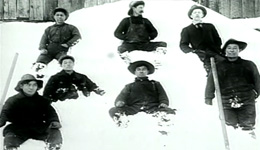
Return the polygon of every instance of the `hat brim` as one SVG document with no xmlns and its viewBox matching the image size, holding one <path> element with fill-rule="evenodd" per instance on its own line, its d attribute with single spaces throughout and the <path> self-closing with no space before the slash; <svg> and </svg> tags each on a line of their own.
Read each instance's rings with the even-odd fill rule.
<svg viewBox="0 0 260 150">
<path fill-rule="evenodd" d="M 135 61 L 137 62 L 130 63 L 129 67 L 128 65 L 128 69 L 132 74 L 136 74 L 135 73 L 136 68 L 142 66 L 146 66 L 149 72 L 148 71 L 148 75 L 151 74 L 153 74 L 155 70 L 154 66 L 150 63 L 146 61 Z"/>
<path fill-rule="evenodd" d="M 242 41 L 240 41 L 233 39 L 229 39 L 224 45 L 222 49 L 222 52 L 225 54 L 226 49 L 229 44 L 237 44 L 239 46 L 239 50 L 242 51 L 247 47 L 247 43 Z"/>
<path fill-rule="evenodd" d="M 19 81 L 16 86 L 15 89 L 15 90 L 19 92 L 23 89 L 21 89 L 21 84 L 24 82 L 32 81 L 36 81 L 38 86 L 38 89 L 36 90 L 40 90 L 43 86 L 43 81 L 41 80 L 22 80 L 24 81 Z"/>
</svg>

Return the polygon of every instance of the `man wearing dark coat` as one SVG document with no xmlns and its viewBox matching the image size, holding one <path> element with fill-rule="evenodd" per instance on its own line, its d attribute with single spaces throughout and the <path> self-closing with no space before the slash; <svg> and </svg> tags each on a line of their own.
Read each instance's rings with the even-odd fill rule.
<svg viewBox="0 0 260 150">
<path fill-rule="evenodd" d="M 120 23 L 116 29 L 114 33 L 115 37 L 123 41 L 122 46 L 121 44 L 118 48 L 119 55 L 125 52 L 130 52 L 135 50 L 148 51 L 148 52 L 153 51 L 163 51 L 165 54 L 167 44 L 164 42 L 150 42 L 157 37 L 158 33 L 154 26 L 153 25 L 147 18 L 143 18 L 142 13 L 143 13 L 143 9 L 145 4 L 144 1 L 132 1 L 129 6 L 130 6 L 130 10 L 128 12 L 129 17 L 123 19 Z"/>
<path fill-rule="evenodd" d="M 224 58 L 221 53 L 221 46 L 222 42 L 220 37 L 214 25 L 209 23 L 204 23 L 202 22 L 202 18 L 206 16 L 207 12 L 205 8 L 201 6 L 193 5 L 190 9 L 188 13 L 188 17 L 192 20 L 192 24 L 182 29 L 181 33 L 180 48 L 184 53 L 189 53 L 191 52 L 196 54 L 203 63 L 203 65 L 207 73 L 207 75 L 211 68 L 210 63 L 210 57 L 214 57 L 217 61 L 218 62 L 224 60 Z"/>
<path fill-rule="evenodd" d="M 79 30 L 74 26 L 70 24 L 65 23 L 69 16 L 69 12 L 66 9 L 62 8 L 55 8 L 53 12 L 53 19 L 55 22 L 55 24 L 46 28 L 43 35 L 42 36 L 40 43 L 39 49 L 41 54 L 39 56 L 34 66 L 36 72 L 37 72 L 46 67 L 46 65 L 54 59 L 59 60 L 60 56 L 66 55 L 70 47 L 74 46 L 81 38 L 81 36 Z M 43 75 L 39 73 L 39 76 Z"/>
<path fill-rule="evenodd" d="M 255 99 L 259 96 L 260 90 L 260 77 L 259 72 L 256 65 L 251 61 L 242 59 L 238 56 L 239 52 L 245 49 L 247 45 L 247 43 L 233 39 L 229 39 L 225 44 L 222 49 L 227 59 L 223 61 L 216 64 L 219 83 L 222 101 L 226 123 L 226 124 L 235 128 L 241 127 L 243 131 L 244 130 L 253 130 L 254 128 L 256 116 Z M 205 103 L 212 106 L 212 99 L 216 96 L 214 95 L 215 89 L 213 78 L 213 74 L 211 72 L 208 77 L 205 93 Z"/>
<path fill-rule="evenodd" d="M 43 82 L 42 80 L 37 80 L 33 75 L 29 74 L 25 74 L 18 83 L 14 89 L 20 93 L 8 98 L 3 107 L 0 117 L 0 127 L 4 127 L 7 122 L 11 122 L 3 129 L 4 143 L 4 150 L 15 150 L 22 144 L 29 139 L 41 140 L 45 142 L 48 150 L 56 150 L 60 149 L 62 142 L 62 138 L 60 130 L 61 126 L 58 116 L 54 108 L 50 104 L 49 100 L 39 95 L 37 91 L 42 88 Z"/>
<path fill-rule="evenodd" d="M 157 113 L 155 112 L 163 111 L 170 114 L 175 114 L 175 110 L 168 107 L 169 105 L 169 100 L 165 91 L 160 82 L 148 79 L 147 75 L 150 74 L 154 73 L 154 66 L 150 63 L 146 61 L 138 61 L 131 63 L 128 68 L 129 71 L 133 74 L 137 76 L 134 82 L 126 85 L 117 97 L 115 101 L 115 107 L 111 108 L 109 111 L 109 113 L 112 118 L 117 117 L 121 117 L 119 116 L 123 114 L 128 115 L 134 115 L 140 112 L 144 112 L 150 114 Z"/>
<path fill-rule="evenodd" d="M 77 72 L 73 70 L 75 60 L 72 56 L 66 55 L 60 58 L 59 62 L 63 70 L 52 76 L 51 76 L 46 85 L 44 89 L 43 96 L 44 96 L 50 100 L 50 101 L 55 102 L 59 100 L 63 101 L 67 99 L 77 99 L 79 95 L 78 96 L 77 90 L 82 91 L 83 95 L 87 97 L 91 95 L 90 94 L 93 90 L 96 94 L 101 95 L 105 94 L 105 91 L 101 89 L 92 81 L 85 75 Z"/>
</svg>

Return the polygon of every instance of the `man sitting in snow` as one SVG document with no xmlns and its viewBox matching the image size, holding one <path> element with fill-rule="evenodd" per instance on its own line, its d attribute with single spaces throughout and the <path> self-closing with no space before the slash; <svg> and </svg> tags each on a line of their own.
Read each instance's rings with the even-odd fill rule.
<svg viewBox="0 0 260 150">
<path fill-rule="evenodd" d="M 33 75 L 29 74 L 25 74 L 18 83 L 14 89 L 20 93 L 8 98 L 3 107 L 0 117 L 0 127 L 3 127 L 7 122 L 11 122 L 4 129 L 3 133 L 4 139 L 4 150 L 16 150 L 23 143 L 29 139 L 41 140 L 47 143 L 47 150 L 56 150 L 60 149 L 62 142 L 62 138 L 60 130 L 61 126 L 58 116 L 54 108 L 50 104 L 49 100 L 39 95 L 37 91 L 42 88 L 43 84 L 43 80 L 37 80 Z"/>
<path fill-rule="evenodd" d="M 158 33 L 154 26 L 152 24 L 147 18 L 143 18 L 142 16 L 143 10 L 145 4 L 144 1 L 132 1 L 130 4 L 130 9 L 128 12 L 129 17 L 125 18 L 121 21 L 119 25 L 116 29 L 114 33 L 115 37 L 116 37 L 124 42 L 118 47 L 118 51 L 123 60 L 126 53 L 136 50 L 147 51 L 159 51 L 165 53 L 166 53 L 166 48 L 167 44 L 164 42 L 150 42 L 157 37 Z"/>
<path fill-rule="evenodd" d="M 225 44 L 222 49 L 227 59 L 217 64 L 216 63 L 218 77 L 222 100 L 226 124 L 234 127 L 235 128 L 241 127 L 243 131 L 244 130 L 253 130 L 254 128 L 256 116 L 255 99 L 259 96 L 260 90 L 260 76 L 257 68 L 255 64 L 251 61 L 242 59 L 238 56 L 240 51 L 245 50 L 247 43 L 233 39 L 229 39 Z M 213 74 L 211 72 L 208 77 L 207 84 L 205 94 L 205 103 L 212 106 L 212 99 L 216 96 L 214 95 L 215 89 L 213 78 Z"/>
<path fill-rule="evenodd" d="M 105 94 L 105 91 L 101 89 L 85 75 L 78 73 L 77 72 L 73 70 L 75 60 L 72 56 L 66 55 L 60 58 L 59 62 L 63 70 L 52 76 L 51 76 L 46 85 L 44 89 L 43 96 L 47 97 L 48 98 L 53 102 L 55 102 L 59 100 L 63 101 L 67 99 L 76 99 L 78 98 L 78 94 L 77 92 L 78 90 L 82 91 L 83 95 L 87 97 L 91 95 L 89 94 L 93 91 L 97 94 L 101 95 Z"/>
<path fill-rule="evenodd" d="M 41 72 L 40 70 L 46 67 L 46 65 L 54 59 L 59 60 L 60 57 L 67 54 L 69 48 L 76 44 L 81 37 L 79 30 L 75 26 L 65 23 L 69 16 L 69 12 L 66 9 L 62 8 L 55 8 L 53 12 L 53 19 L 56 23 L 53 25 L 48 27 L 45 31 L 41 39 L 39 48 L 40 52 L 41 53 L 33 67 L 37 73 L 37 77 L 39 77 L 39 78 L 44 76 Z"/>
<path fill-rule="evenodd" d="M 146 61 L 138 61 L 131 63 L 128 68 L 128 69 L 132 74 L 136 75 L 135 82 L 126 85 L 119 95 L 117 97 L 115 101 L 115 107 L 111 108 L 109 111 L 109 113 L 112 118 L 117 120 L 121 116 L 124 114 L 127 115 L 134 115 L 138 113 L 139 112 L 144 112 L 150 114 L 158 112 L 163 111 L 170 114 L 175 114 L 175 110 L 168 107 L 169 103 L 169 100 L 165 91 L 160 83 L 160 82 L 148 79 L 147 75 L 150 74 L 154 73 L 155 70 L 153 65 L 150 63 Z"/>
<path fill-rule="evenodd" d="M 202 22 L 202 18 L 206 16 L 207 12 L 205 8 L 201 6 L 193 5 L 190 9 L 188 13 L 188 17 L 192 20 L 192 24 L 182 29 L 181 36 L 180 45 L 180 49 L 185 53 L 189 53 L 191 52 L 196 54 L 203 63 L 205 69 L 208 75 L 211 67 L 210 64 L 210 57 L 214 57 L 215 58 L 217 62 L 224 60 L 224 58 L 221 53 L 221 46 L 222 42 L 216 29 L 213 24 L 208 23 L 204 23 Z"/>
</svg>

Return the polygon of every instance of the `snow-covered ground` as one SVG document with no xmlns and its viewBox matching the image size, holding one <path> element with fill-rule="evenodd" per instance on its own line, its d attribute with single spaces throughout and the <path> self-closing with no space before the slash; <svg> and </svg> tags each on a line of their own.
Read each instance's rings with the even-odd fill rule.
<svg viewBox="0 0 260 150">
<path fill-rule="evenodd" d="M 162 1 L 156 0 L 147 0 L 145 10 L 144 17 L 149 18 L 159 32 L 159 36 L 154 40 L 159 41 L 166 41 L 168 44 L 168 52 L 164 59 L 162 67 L 149 78 L 160 81 L 164 87 L 170 99 L 170 107 L 178 109 L 177 114 L 174 118 L 175 124 L 168 136 L 159 134 L 156 129 L 156 122 L 151 117 L 141 113 L 133 117 L 129 117 L 130 121 L 129 127 L 125 129 L 117 128 L 108 114 L 108 110 L 113 106 L 114 100 L 124 86 L 134 80 L 134 76 L 129 73 L 127 69 L 127 65 L 119 58 L 116 51 L 120 41 L 112 35 L 116 27 L 123 18 L 127 16 L 128 6 L 130 1 L 122 1 L 79 10 L 71 13 L 67 22 L 72 24 L 78 27 L 83 37 L 82 41 L 72 48 L 70 54 L 76 58 L 76 65 L 75 70 L 87 75 L 103 89 L 105 89 L 107 93 L 102 97 L 92 93 L 91 97 L 85 98 L 82 96 L 77 100 L 70 100 L 53 104 L 59 114 L 63 126 L 62 130 L 64 141 L 62 150 L 148 150 L 220 150 L 224 149 L 224 143 L 216 100 L 213 106 L 208 106 L 204 104 L 204 92 L 206 81 L 205 72 L 199 59 L 194 54 L 185 54 L 179 49 L 180 33 L 182 28 L 190 24 L 191 20 L 187 16 L 187 12 L 194 2 L 187 0 Z M 1 31 L 1 70 L 0 91 L 2 96 L 2 94 L 12 60 L 16 51 L 19 53 L 18 61 L 7 96 L 8 97 L 16 93 L 13 89 L 22 75 L 30 71 L 32 64 L 36 59 L 39 54 L 38 47 L 39 42 L 45 28 L 54 23 L 37 23 L 9 22 L 11 23 L 0 23 Z M 248 45 L 247 49 L 241 53 L 241 57 L 254 61 L 260 71 L 260 32 L 255 31 L 253 28 L 258 28 L 260 18 L 251 19 L 231 20 L 208 9 L 208 13 L 203 22 L 210 22 L 214 24 L 219 32 L 224 42 L 231 38 L 246 41 Z M 260 145 L 259 139 L 253 140 L 245 133 L 228 128 L 229 141 L 231 150 L 255 150 L 260 149 Z M 20 150 L 42 150 L 45 143 L 38 141 L 30 140 L 21 146 Z M 49 64 L 47 74 L 51 75 L 60 70 L 58 63 L 54 61 Z M 260 135 L 259 111 L 257 109 L 257 118 L 256 133 Z M 2 146 L 3 139 L 1 135 L 0 144 Z M 259 102 L 257 106 L 259 109 Z"/>
</svg>

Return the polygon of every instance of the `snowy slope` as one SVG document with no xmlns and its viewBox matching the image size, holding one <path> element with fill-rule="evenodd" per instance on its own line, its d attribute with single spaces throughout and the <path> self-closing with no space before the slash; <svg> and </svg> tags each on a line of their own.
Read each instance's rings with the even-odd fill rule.
<svg viewBox="0 0 260 150">
<path fill-rule="evenodd" d="M 206 79 L 204 70 L 202 64 L 196 56 L 191 54 L 184 54 L 179 48 L 180 33 L 182 28 L 190 24 L 191 20 L 187 16 L 188 9 L 194 4 L 192 1 L 179 0 L 171 1 L 147 0 L 145 10 L 144 17 L 149 18 L 159 32 L 159 36 L 155 40 L 168 42 L 168 53 L 165 58 L 163 67 L 149 78 L 159 80 L 164 87 L 170 99 L 170 105 L 178 110 L 175 120 L 175 127 L 171 129 L 170 135 L 166 136 L 160 135 L 156 130 L 156 122 L 146 115 L 142 113 L 130 118 L 130 126 L 126 129 L 121 129 L 117 128 L 108 115 L 108 111 L 113 105 L 115 98 L 124 86 L 126 84 L 134 80 L 134 76 L 130 74 L 126 68 L 127 67 L 118 56 L 116 52 L 117 47 L 121 42 L 112 35 L 119 22 L 127 15 L 129 1 L 122 1 L 110 4 L 79 10 L 72 13 L 67 21 L 80 29 L 83 38 L 78 45 L 73 48 L 70 54 L 76 58 L 76 65 L 75 69 L 79 72 L 87 74 L 91 79 L 107 92 L 103 97 L 93 94 L 88 98 L 81 97 L 77 100 L 68 101 L 55 103 L 54 106 L 58 112 L 63 125 L 62 131 L 64 140 L 63 150 L 102 150 L 133 150 L 144 150 L 148 149 L 153 150 L 219 150 L 224 149 L 224 145 L 216 102 L 213 107 L 204 105 L 204 92 Z M 38 55 L 38 44 L 45 28 L 53 23 L 30 23 L 14 22 L 1 24 L 2 35 L 1 40 L 1 69 L 0 92 L 2 93 L 9 69 L 15 52 L 19 52 L 19 57 L 15 72 L 7 97 L 15 94 L 14 87 L 22 74 L 27 73 Z M 235 22 L 208 9 L 208 14 L 204 20 L 206 22 L 212 22 L 218 30 L 224 42 L 230 38 L 247 41 L 249 45 L 247 49 L 241 53 L 242 58 L 253 60 L 260 68 L 260 42 L 259 44 L 260 33 L 254 30 L 249 26 L 242 22 Z M 256 150 L 260 139 L 251 141 L 244 133 L 236 132 L 228 128 L 231 150 L 243 150 L 245 149 Z M 43 149 L 44 143 L 38 141 L 28 140 L 21 148 L 21 150 L 39 150 Z M 48 66 L 48 74 L 53 74 L 60 70 L 59 66 L 55 60 Z M 259 110 L 256 127 L 260 129 L 259 120 Z M 2 146 L 2 138 L 1 136 L 0 143 Z"/>
</svg>

